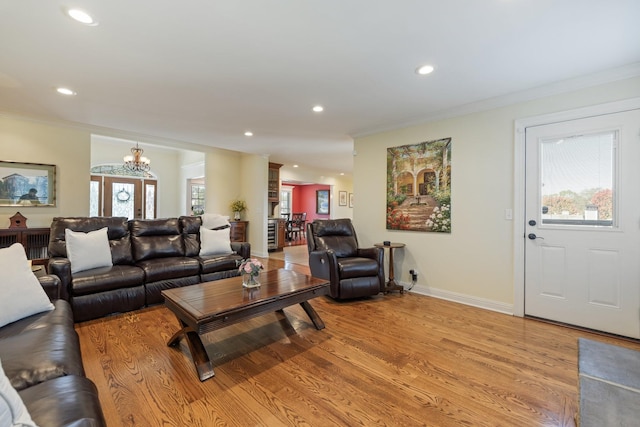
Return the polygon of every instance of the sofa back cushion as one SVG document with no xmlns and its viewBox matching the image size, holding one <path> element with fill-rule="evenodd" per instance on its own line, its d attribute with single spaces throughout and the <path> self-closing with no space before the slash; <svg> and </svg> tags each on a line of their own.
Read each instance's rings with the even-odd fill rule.
<svg viewBox="0 0 640 427">
<path fill-rule="evenodd" d="M 315 220 L 310 228 L 313 230 L 312 236 L 306 238 L 314 238 L 315 250 L 333 250 L 337 257 L 352 257 L 357 254 L 358 244 L 355 232 L 350 219 L 336 219 L 332 220 Z"/>
<path fill-rule="evenodd" d="M 202 224 L 202 220 L 200 216 L 180 216 L 179 221 L 180 229 L 182 234 L 185 250 L 185 256 L 189 257 L 198 256 L 200 251 L 199 230 Z"/>
<path fill-rule="evenodd" d="M 133 258 L 135 262 L 141 261 L 154 258 L 175 257 L 180 257 L 185 256 L 185 249 L 182 236 L 180 230 L 178 218 L 169 218 L 167 219 L 161 219 L 145 220 L 135 219 L 129 221 L 129 230 L 131 235 L 131 239 Z"/>
<path fill-rule="evenodd" d="M 76 232 L 86 232 L 95 231 L 107 227 L 108 229 L 107 233 L 113 264 L 133 264 L 130 235 L 126 217 L 55 217 L 52 222 L 50 230 L 50 239 L 48 249 L 50 257 L 62 257 L 67 258 L 65 235 L 65 230 L 69 229 Z"/>
</svg>

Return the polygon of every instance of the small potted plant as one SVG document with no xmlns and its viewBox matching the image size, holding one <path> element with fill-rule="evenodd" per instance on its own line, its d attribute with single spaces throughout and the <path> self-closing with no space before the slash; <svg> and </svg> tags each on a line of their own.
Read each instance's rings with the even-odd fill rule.
<svg viewBox="0 0 640 427">
<path fill-rule="evenodd" d="M 240 199 L 236 199 L 231 202 L 230 207 L 231 209 L 234 213 L 234 219 L 236 220 L 240 220 L 240 216 L 243 211 L 247 209 L 247 206 L 245 201 Z"/>
</svg>

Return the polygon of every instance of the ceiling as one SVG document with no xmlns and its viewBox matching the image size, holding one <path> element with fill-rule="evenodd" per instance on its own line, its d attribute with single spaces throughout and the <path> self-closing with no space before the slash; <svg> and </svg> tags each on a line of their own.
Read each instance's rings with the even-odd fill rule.
<svg viewBox="0 0 640 427">
<path fill-rule="evenodd" d="M 556 92 L 570 90 L 576 78 L 583 85 L 640 74 L 640 0 L 585 1 L 581 0 L 267 0 L 108 0 L 0 0 L 0 112 L 46 120 L 78 123 L 148 142 L 183 142 L 269 155 L 272 161 L 350 172 L 353 164 L 353 138 L 506 102 L 535 97 L 539 89 L 553 87 Z M 63 14 L 67 7 L 77 7 L 91 13 L 100 24 L 86 27 Z M 431 63 L 436 71 L 424 77 L 415 73 L 416 67 Z M 77 92 L 75 96 L 61 96 L 54 90 L 63 85 Z M 316 103 L 326 107 L 321 114 L 310 110 Z M 247 129 L 255 136 L 243 136 Z"/>
</svg>

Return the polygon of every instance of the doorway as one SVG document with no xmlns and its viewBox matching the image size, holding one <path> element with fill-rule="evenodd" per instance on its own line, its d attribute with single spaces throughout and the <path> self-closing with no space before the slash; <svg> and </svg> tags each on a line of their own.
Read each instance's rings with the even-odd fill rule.
<svg viewBox="0 0 640 427">
<path fill-rule="evenodd" d="M 522 249 L 522 289 L 516 277 L 516 297 L 522 296 L 522 314 L 636 338 L 640 338 L 640 262 L 640 206 L 637 195 L 640 190 L 640 170 L 636 166 L 640 158 L 640 143 L 639 138 L 640 108 L 622 112 L 605 112 L 521 127 L 525 170 L 523 187 L 524 191 L 522 216 L 523 224 L 515 228 L 516 262 L 519 245 Z M 513 310 L 518 314 L 518 298 Z"/>
<path fill-rule="evenodd" d="M 157 191 L 157 183 L 155 179 L 91 175 L 91 216 L 121 216 L 130 219 L 152 219 L 156 218 L 157 201 L 156 197 Z"/>
</svg>

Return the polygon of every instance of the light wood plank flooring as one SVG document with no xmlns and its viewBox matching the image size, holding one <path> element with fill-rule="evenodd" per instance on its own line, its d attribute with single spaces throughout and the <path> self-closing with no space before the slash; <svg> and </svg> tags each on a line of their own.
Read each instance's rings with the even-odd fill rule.
<svg viewBox="0 0 640 427">
<path fill-rule="evenodd" d="M 87 376 L 97 384 L 108 426 L 422 426 L 572 426 L 577 409 L 577 337 L 586 337 L 640 350 L 640 344 L 526 319 L 519 318 L 410 293 L 395 293 L 359 301 L 339 302 L 323 297 L 310 301 L 326 324 L 326 329 L 317 331 L 299 305 L 263 316 L 206 335 L 205 344 L 213 362 L 216 376 L 202 383 L 198 379 L 185 342 L 176 349 L 165 345 L 179 325 L 172 313 L 162 306 L 77 324 Z M 283 260 L 265 259 L 269 269 L 283 266 Z M 287 267 L 308 273 L 308 267 L 289 263 Z"/>
</svg>

